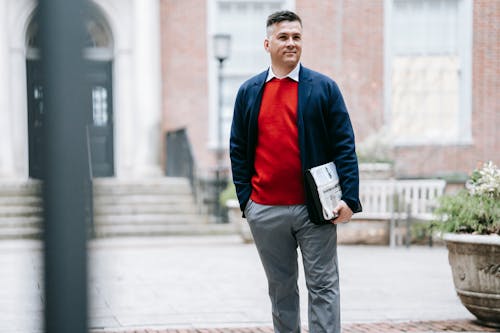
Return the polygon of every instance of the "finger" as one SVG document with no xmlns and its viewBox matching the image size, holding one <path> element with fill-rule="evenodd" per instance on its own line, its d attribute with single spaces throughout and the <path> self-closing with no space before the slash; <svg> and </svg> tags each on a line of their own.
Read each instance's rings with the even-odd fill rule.
<svg viewBox="0 0 500 333">
<path fill-rule="evenodd" d="M 349 217 L 348 219 L 345 215 L 340 215 L 340 216 L 335 219 L 334 219 L 332 223 L 336 224 L 340 224 L 347 223 L 349 221 Z"/>
<path fill-rule="evenodd" d="M 342 222 L 344 219 L 343 214 L 339 214 L 337 217 L 331 220 L 332 223 L 335 224 L 344 223 Z"/>
</svg>

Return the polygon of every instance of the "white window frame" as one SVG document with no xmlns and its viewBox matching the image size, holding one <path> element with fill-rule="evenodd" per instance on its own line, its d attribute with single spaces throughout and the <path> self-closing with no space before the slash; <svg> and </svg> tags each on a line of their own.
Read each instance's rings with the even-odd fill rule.
<svg viewBox="0 0 500 333">
<path fill-rule="evenodd" d="M 472 125 L 471 121 L 472 113 L 472 58 L 473 36 L 473 0 L 458 0 L 458 12 L 461 30 L 458 33 L 460 37 L 458 55 L 460 64 L 459 71 L 459 96 L 458 125 L 460 136 L 453 139 L 438 142 L 424 138 L 401 139 L 395 138 L 393 145 L 398 146 L 437 145 L 468 145 L 472 144 Z M 384 123 L 388 125 L 387 128 L 391 128 L 392 81 L 392 60 L 394 52 L 392 48 L 392 22 L 393 4 L 395 0 L 384 0 Z"/>
<path fill-rule="evenodd" d="M 215 151 L 218 147 L 217 123 L 218 119 L 218 94 L 219 90 L 218 83 L 218 62 L 215 60 L 213 52 L 213 36 L 216 32 L 216 26 L 217 4 L 220 2 L 228 2 L 228 0 L 207 0 L 207 44 L 208 82 L 209 122 L 208 127 L 209 135 L 208 148 Z M 272 1 L 279 2 L 284 2 L 284 9 L 289 10 L 295 10 L 295 0 L 230 0 L 232 2 L 249 2 L 253 3 L 258 2 L 268 2 Z M 237 75 L 248 74 L 245 72 L 234 72 L 226 73 L 226 75 Z M 265 36 L 262 36 L 262 52 L 265 52 L 263 45 Z M 227 144 L 226 144 L 221 148 L 227 148 Z M 265 23 L 263 20 L 262 24 L 264 27 Z M 253 74 L 258 74 L 257 72 Z"/>
</svg>

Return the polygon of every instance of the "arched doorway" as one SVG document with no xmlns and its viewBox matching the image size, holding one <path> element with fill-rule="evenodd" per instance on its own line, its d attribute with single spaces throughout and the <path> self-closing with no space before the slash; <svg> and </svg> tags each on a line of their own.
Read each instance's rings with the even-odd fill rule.
<svg viewBox="0 0 500 333">
<path fill-rule="evenodd" d="M 111 31 L 104 18 L 95 7 L 91 9 L 86 24 L 86 43 L 84 53 L 87 67 L 85 92 L 89 100 L 88 121 L 88 128 L 93 177 L 109 177 L 114 176 L 114 143 L 112 80 L 113 41 Z M 43 157 L 42 152 L 44 113 L 51 110 L 44 110 L 42 81 L 39 56 L 38 26 L 35 14 L 27 30 L 27 57 L 26 61 L 27 71 L 28 122 L 29 166 L 29 176 L 33 178 L 41 178 L 43 173 Z"/>
</svg>

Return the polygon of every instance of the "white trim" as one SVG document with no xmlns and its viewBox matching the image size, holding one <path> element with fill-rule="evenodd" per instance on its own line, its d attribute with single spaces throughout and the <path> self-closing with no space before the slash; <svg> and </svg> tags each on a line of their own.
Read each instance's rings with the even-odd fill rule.
<svg viewBox="0 0 500 333">
<path fill-rule="evenodd" d="M 9 55 L 9 47 L 8 43 L 9 37 L 8 33 L 7 4 L 5 1 L 0 1 L 0 74 L 3 78 L 0 82 L 0 119 L 3 119 L 0 123 L 0 178 L 12 176 L 14 169 L 14 162 L 12 148 L 11 121 L 11 114 L 9 113 L 11 96 L 10 95 L 10 83 L 5 78 L 10 78 L 10 67 L 8 63 Z"/>
<path fill-rule="evenodd" d="M 391 110 L 392 88 L 392 82 L 391 78 L 392 74 L 392 58 L 393 50 L 391 46 L 392 38 L 391 30 L 392 20 L 392 8 L 393 0 L 385 0 L 384 3 L 384 69 L 384 114 L 383 116 L 384 124 L 387 124 L 387 128 L 391 129 Z"/>
<path fill-rule="evenodd" d="M 133 0 L 133 18 L 132 23 L 134 27 L 133 35 L 134 49 L 134 65 L 132 69 L 134 76 L 134 89 L 135 99 L 133 104 L 134 110 L 135 127 L 138 131 L 134 137 L 133 149 L 126 152 L 134 154 L 134 176 L 143 177 L 154 177 L 162 175 L 160 158 L 161 150 L 160 146 L 161 138 L 160 134 L 162 113 L 161 86 L 161 68 L 160 5 L 159 0 Z M 128 135 L 135 133 L 131 130 Z"/>
<path fill-rule="evenodd" d="M 473 4 L 472 0 L 461 0 L 459 3 L 459 17 L 460 27 L 459 36 L 461 36 L 462 43 L 460 44 L 459 55 L 461 63 L 460 64 L 460 83 L 459 94 L 460 98 L 459 103 L 460 107 L 459 114 L 459 130 L 463 136 L 459 138 L 459 142 L 463 144 L 473 144 L 472 131 L 472 124 L 471 120 L 473 111 L 472 104 L 472 75 L 473 61 L 472 57 L 473 43 Z"/>
<path fill-rule="evenodd" d="M 11 69 L 10 74 L 10 88 L 9 93 L 10 99 L 11 133 L 12 144 L 14 148 L 12 154 L 14 169 L 14 177 L 21 179 L 29 179 L 29 162 L 28 115 L 26 61 L 27 56 L 26 43 L 27 30 L 35 11 L 37 3 L 33 0 L 20 0 L 18 1 L 10 1 L 8 4 L 9 9 L 8 13 L 9 31 L 9 52 L 7 60 Z"/>
</svg>

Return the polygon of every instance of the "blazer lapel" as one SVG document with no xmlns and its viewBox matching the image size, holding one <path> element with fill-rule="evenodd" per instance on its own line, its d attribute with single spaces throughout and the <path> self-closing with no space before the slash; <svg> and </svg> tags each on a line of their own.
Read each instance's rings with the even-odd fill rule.
<svg viewBox="0 0 500 333">
<path fill-rule="evenodd" d="M 253 113 L 258 113 L 260 110 L 263 88 L 265 84 L 265 79 L 266 81 L 268 71 L 265 71 L 259 75 L 253 84 L 252 89 L 252 91 L 250 95 L 253 97 L 252 105 L 252 109 Z"/>
<path fill-rule="evenodd" d="M 305 152 L 303 147 L 307 146 L 305 144 L 305 136 L 304 113 L 306 112 L 313 85 L 312 80 L 309 74 L 309 70 L 301 65 L 299 74 L 298 95 L 297 123 L 298 129 L 299 139 L 300 153 L 302 162 L 306 161 L 305 160 Z"/>
<path fill-rule="evenodd" d="M 298 109 L 299 121 L 303 120 L 302 117 L 303 113 L 306 109 L 312 89 L 312 79 L 309 74 L 309 70 L 301 65 L 300 70 L 299 76 L 298 95 Z"/>
<path fill-rule="evenodd" d="M 262 99 L 263 89 L 267 75 L 268 71 L 265 71 L 259 75 L 256 79 L 251 88 L 248 94 L 251 99 L 247 101 L 250 104 L 249 127 L 250 132 L 256 134 L 252 136 L 253 140 L 251 139 L 252 143 L 250 144 L 255 145 L 257 139 L 258 117 L 259 114 Z"/>
</svg>

